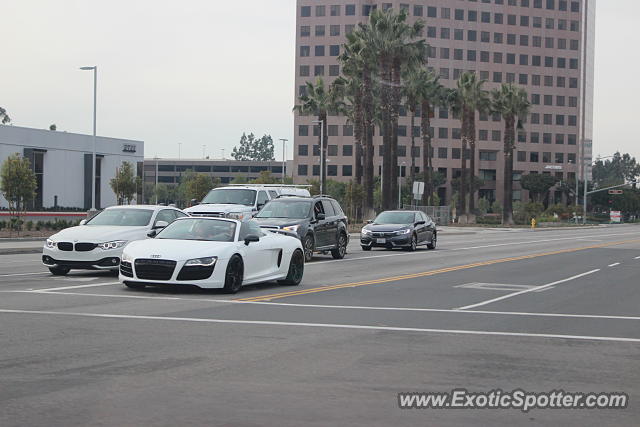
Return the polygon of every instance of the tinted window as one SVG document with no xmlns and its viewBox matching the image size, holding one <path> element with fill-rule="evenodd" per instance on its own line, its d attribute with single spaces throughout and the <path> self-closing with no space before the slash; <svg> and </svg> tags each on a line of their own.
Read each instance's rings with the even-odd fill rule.
<svg viewBox="0 0 640 427">
<path fill-rule="evenodd" d="M 232 242 L 235 235 L 236 223 L 232 221 L 227 221 L 215 219 L 197 219 L 187 219 L 179 221 L 175 221 L 165 228 L 157 235 L 156 239 L 200 240 L 209 241 L 213 241 Z"/>
<path fill-rule="evenodd" d="M 314 215 L 317 216 L 317 214 L 321 213 L 325 213 L 322 202 L 319 201 L 314 204 Z"/>
<path fill-rule="evenodd" d="M 128 226 L 144 226 L 148 225 L 153 214 L 153 210 L 141 209 L 108 209 L 101 212 L 88 221 L 86 225 Z"/>
<path fill-rule="evenodd" d="M 322 203 L 325 213 L 327 217 L 336 215 L 330 201 L 328 200 L 323 200 Z"/>
<path fill-rule="evenodd" d="M 178 218 L 189 216 L 188 215 L 180 211 L 174 210 L 174 213 L 177 219 Z"/>
<path fill-rule="evenodd" d="M 278 196 L 277 192 L 273 190 L 270 190 L 268 191 L 271 198 L 272 199 L 274 199 L 278 197 Z"/>
<path fill-rule="evenodd" d="M 413 222 L 414 217 L 414 213 L 410 212 L 388 211 L 382 213 L 378 215 L 374 221 L 374 224 L 409 224 Z"/>
<path fill-rule="evenodd" d="M 344 215 L 344 213 L 341 208 L 339 204 L 335 201 L 331 201 L 332 204 L 334 208 L 336 215 Z"/>
<path fill-rule="evenodd" d="M 279 199 L 270 202 L 255 216 L 258 218 L 285 218 L 302 219 L 308 217 L 312 202 L 307 200 L 303 201 L 295 201 L 283 199 Z"/>
<path fill-rule="evenodd" d="M 256 196 L 256 191 L 248 189 L 216 189 L 209 192 L 202 201 L 202 203 L 217 204 L 237 204 L 253 206 Z"/>
<path fill-rule="evenodd" d="M 257 204 L 259 205 L 263 205 L 267 203 L 269 200 L 269 199 L 266 192 L 264 191 L 259 191 L 258 196 Z"/>
<path fill-rule="evenodd" d="M 176 217 L 174 213 L 174 210 L 170 209 L 166 209 L 159 212 L 156 217 L 154 225 L 158 223 L 158 221 L 165 221 L 168 223 L 170 223 L 174 221 Z"/>
<path fill-rule="evenodd" d="M 264 233 L 258 224 L 254 221 L 246 221 L 241 224 L 240 232 L 239 234 L 238 241 L 244 241 L 245 238 L 250 235 L 255 235 L 260 237 L 264 236 Z"/>
</svg>

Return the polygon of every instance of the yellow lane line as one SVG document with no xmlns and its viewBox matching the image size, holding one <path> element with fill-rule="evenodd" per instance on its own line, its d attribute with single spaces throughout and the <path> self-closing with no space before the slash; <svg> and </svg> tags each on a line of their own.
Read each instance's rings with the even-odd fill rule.
<svg viewBox="0 0 640 427">
<path fill-rule="evenodd" d="M 237 299 L 237 301 L 246 301 L 250 302 L 269 301 L 288 297 L 292 296 L 303 295 L 340 289 L 392 282 L 428 276 L 467 269 L 502 263 L 573 252 L 590 249 L 599 248 L 630 243 L 639 242 L 640 239 L 633 239 L 592 245 L 581 247 L 560 250 L 491 260 L 439 269 L 416 273 L 396 276 L 342 284 L 324 286 L 296 291 L 284 292 L 260 296 Z"/>
</svg>

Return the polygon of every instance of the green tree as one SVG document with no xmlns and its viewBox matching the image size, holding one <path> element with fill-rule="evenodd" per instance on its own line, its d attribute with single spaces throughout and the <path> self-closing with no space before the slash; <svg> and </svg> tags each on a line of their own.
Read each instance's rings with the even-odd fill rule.
<svg viewBox="0 0 640 427">
<path fill-rule="evenodd" d="M 3 124 L 7 124 L 11 122 L 11 120 L 6 111 L 4 108 L 0 107 L 0 123 Z"/>
<path fill-rule="evenodd" d="M 281 180 L 273 176 L 271 172 L 269 171 L 261 171 L 259 177 L 251 181 L 251 183 L 256 184 L 274 184 L 279 183 L 282 181 Z"/>
<path fill-rule="evenodd" d="M 132 200 L 137 191 L 138 185 L 134 172 L 134 168 L 130 162 L 123 162 L 120 168 L 117 169 L 116 176 L 110 180 L 110 186 L 116 195 L 118 204 L 122 204 L 126 201 L 127 205 Z"/>
<path fill-rule="evenodd" d="M 593 180 L 597 187 L 605 187 L 619 185 L 629 181 L 633 181 L 640 177 L 640 166 L 634 157 L 627 153 L 623 154 L 616 152 L 612 159 L 603 160 L 597 159 L 592 169 Z"/>
<path fill-rule="evenodd" d="M 202 173 L 196 173 L 189 169 L 183 176 L 180 185 L 183 196 L 187 201 L 195 200 L 200 202 L 210 190 L 220 185 L 220 179 L 216 177 L 213 180 L 209 175 Z"/>
<path fill-rule="evenodd" d="M 541 174 L 528 174 L 521 177 L 521 184 L 522 188 L 529 191 L 530 197 L 535 203 L 541 203 L 546 197 L 550 189 L 555 185 L 557 181 L 555 177 L 551 175 Z"/>
<path fill-rule="evenodd" d="M 157 199 L 158 203 L 168 203 L 170 196 L 170 190 L 167 184 L 161 183 L 160 182 L 154 192 L 154 200 L 155 202 L 157 196 Z"/>
<path fill-rule="evenodd" d="M 424 39 L 420 37 L 425 24 L 423 20 L 418 20 L 411 24 L 407 24 L 407 14 L 404 9 L 397 13 L 391 9 L 385 10 L 377 9 L 370 15 L 369 24 L 359 26 L 367 49 L 371 51 L 371 57 L 377 58 L 376 69 L 376 74 L 380 83 L 379 92 L 379 112 L 384 151 L 383 162 L 383 197 L 382 204 L 384 209 L 392 209 L 398 199 L 398 187 L 396 182 L 398 175 L 398 127 L 399 107 L 402 97 L 402 91 L 401 76 L 403 71 L 423 65 L 426 57 L 426 44 Z"/>
<path fill-rule="evenodd" d="M 242 175 L 238 175 L 229 183 L 234 184 L 245 184 L 249 182 L 249 181 L 246 176 Z"/>
<path fill-rule="evenodd" d="M 476 130 L 475 119 L 477 112 L 488 112 L 490 105 L 489 92 L 483 89 L 485 81 L 477 78 L 475 72 L 468 71 L 461 74 L 456 84 L 456 88 L 451 90 L 449 100 L 454 116 L 459 118 L 461 122 L 461 142 L 462 146 L 461 167 L 462 191 L 462 214 L 472 213 L 475 207 L 475 194 L 477 190 L 471 186 L 471 182 L 468 177 L 475 175 Z M 466 165 L 467 156 L 465 155 L 468 146 L 469 152 L 469 171 Z"/>
<path fill-rule="evenodd" d="M 31 201 L 36 195 L 37 181 L 28 159 L 16 153 L 11 155 L 4 161 L 0 170 L 0 191 L 9 204 L 9 211 L 19 218 L 19 213 L 25 210 L 27 203 Z"/>
<path fill-rule="evenodd" d="M 492 103 L 491 108 L 493 112 L 499 113 L 502 117 L 505 124 L 504 139 L 504 159 L 503 216 L 502 220 L 504 225 L 510 225 L 514 224 L 513 215 L 513 153 L 516 142 L 516 129 L 523 129 L 521 119 L 527 116 L 531 106 L 528 97 L 526 90 L 511 83 L 503 83 L 500 88 L 493 89 L 491 93 L 492 97 Z"/>
<path fill-rule="evenodd" d="M 247 136 L 244 132 L 238 146 L 234 147 L 231 155 L 235 160 L 250 161 L 266 161 L 275 160 L 274 153 L 274 144 L 271 136 L 266 134 L 260 138 L 256 138 L 252 132 Z"/>
<path fill-rule="evenodd" d="M 317 120 L 322 122 L 323 129 L 318 135 L 319 145 L 324 148 L 320 154 L 322 158 L 321 163 L 326 166 L 326 155 L 328 144 L 328 127 L 327 118 L 330 113 L 336 113 L 344 108 L 343 102 L 341 99 L 341 92 L 333 86 L 326 88 L 323 78 L 318 78 L 315 84 L 311 82 L 306 82 L 305 91 L 298 98 L 299 104 L 294 107 L 294 110 L 298 111 L 303 114 L 316 116 Z M 322 188 L 326 190 L 326 173 L 321 171 Z M 322 133 L 324 141 L 319 140 Z"/>
</svg>

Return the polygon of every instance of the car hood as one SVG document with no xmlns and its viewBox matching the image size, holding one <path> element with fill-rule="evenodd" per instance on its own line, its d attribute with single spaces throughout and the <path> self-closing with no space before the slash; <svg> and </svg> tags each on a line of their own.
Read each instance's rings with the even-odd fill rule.
<svg viewBox="0 0 640 427">
<path fill-rule="evenodd" d="M 125 247 L 124 253 L 135 258 L 156 258 L 182 261 L 195 258 L 204 257 L 217 256 L 222 259 L 227 257 L 227 252 L 231 253 L 235 247 L 235 243 L 231 242 L 219 242 L 205 241 L 185 240 L 163 239 L 146 239 L 148 240 L 133 242 Z"/>
<path fill-rule="evenodd" d="M 264 226 L 276 226 L 281 227 L 294 225 L 303 223 L 306 220 L 302 219 L 282 218 L 259 218 L 255 217 L 254 219 L 259 225 Z"/>
<path fill-rule="evenodd" d="M 86 225 L 82 226 L 76 226 L 65 229 L 49 237 L 55 241 L 73 241 L 97 243 L 106 242 L 116 240 L 140 240 L 146 238 L 147 226 L 95 226 Z"/>
<path fill-rule="evenodd" d="M 375 232 L 385 232 L 398 231 L 396 230 L 411 228 L 413 224 L 369 224 L 363 227 L 370 231 Z"/>
<path fill-rule="evenodd" d="M 219 213 L 242 212 L 251 212 L 254 208 L 251 206 L 235 204 L 204 204 L 200 204 L 186 209 L 184 211 L 190 214 L 203 212 L 204 213 Z"/>
</svg>

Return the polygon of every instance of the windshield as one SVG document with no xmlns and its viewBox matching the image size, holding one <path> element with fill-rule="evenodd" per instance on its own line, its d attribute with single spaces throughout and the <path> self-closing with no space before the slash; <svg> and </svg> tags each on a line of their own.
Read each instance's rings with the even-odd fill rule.
<svg viewBox="0 0 640 427">
<path fill-rule="evenodd" d="M 256 191 L 247 189 L 216 189 L 209 192 L 202 201 L 202 203 L 215 204 L 238 204 L 242 205 L 253 206 L 256 198 Z"/>
<path fill-rule="evenodd" d="M 97 226 L 145 226 L 149 224 L 153 214 L 153 210 L 141 209 L 134 209 L 129 208 L 125 209 L 107 209 L 102 211 L 87 222 L 86 225 Z"/>
<path fill-rule="evenodd" d="M 210 241 L 229 242 L 234 241 L 236 225 L 236 222 L 213 219 L 186 219 L 173 222 L 162 230 L 156 237 L 156 239 L 198 240 Z"/>
<path fill-rule="evenodd" d="M 414 222 L 415 214 L 414 212 L 383 212 L 377 216 L 374 221 L 374 224 L 411 224 Z"/>
<path fill-rule="evenodd" d="M 267 204 L 256 216 L 258 218 L 281 218 L 302 219 L 308 217 L 311 207 L 311 201 L 300 201 L 282 200 L 280 201 L 273 201 Z"/>
</svg>

